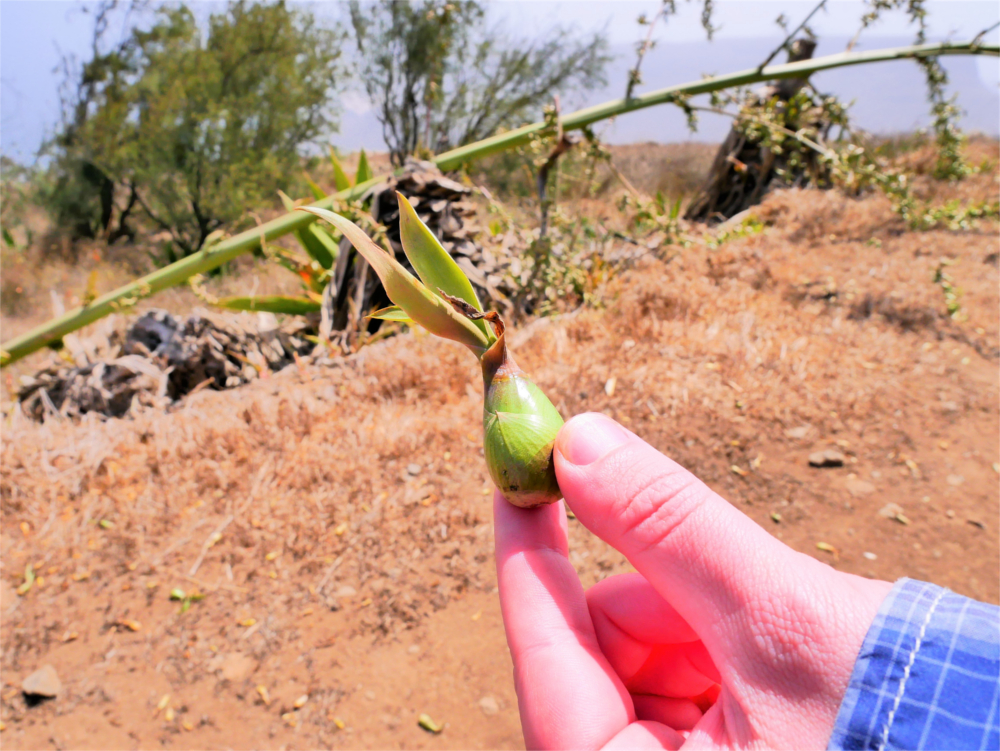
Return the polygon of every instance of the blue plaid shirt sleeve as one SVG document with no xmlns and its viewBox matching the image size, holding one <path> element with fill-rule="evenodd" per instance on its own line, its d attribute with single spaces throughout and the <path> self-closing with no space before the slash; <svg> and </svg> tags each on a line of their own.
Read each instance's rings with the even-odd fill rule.
<svg viewBox="0 0 1000 751">
<path fill-rule="evenodd" d="M 1000 608 L 966 598 L 932 584 L 902 578 L 890 592 L 865 637 L 830 739 L 828 749 L 1000 749 Z"/>
</svg>

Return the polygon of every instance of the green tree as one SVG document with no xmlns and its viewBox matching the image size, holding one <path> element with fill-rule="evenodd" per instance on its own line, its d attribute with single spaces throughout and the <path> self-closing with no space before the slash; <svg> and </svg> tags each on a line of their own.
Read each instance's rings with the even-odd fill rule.
<svg viewBox="0 0 1000 751">
<path fill-rule="evenodd" d="M 106 49 L 105 37 L 110 21 L 119 7 L 118 0 L 106 0 L 95 7 L 90 59 L 78 68 L 74 57 L 64 57 L 62 63 L 64 78 L 60 90 L 63 113 L 62 123 L 57 135 L 43 146 L 42 154 L 49 158 L 48 170 L 36 181 L 37 198 L 49 211 L 56 225 L 77 237 L 94 238 L 100 234 L 112 242 L 120 237 L 134 235 L 127 220 L 135 205 L 133 196 L 126 206 L 115 206 L 115 182 L 88 157 L 89 150 L 80 138 L 90 119 L 99 113 L 102 119 L 108 119 L 106 103 L 119 100 L 127 76 L 133 74 L 129 60 L 134 42 L 131 36 L 121 39 L 111 49 Z M 141 15 L 145 9 L 145 0 L 132 0 L 126 12 Z M 118 222 L 117 229 L 111 226 L 116 213 Z M 82 13 L 89 13 L 89 7 L 83 6 Z"/>
<path fill-rule="evenodd" d="M 82 195 L 90 200 L 111 182 L 122 213 L 134 206 L 158 228 L 169 233 L 182 256 L 198 250 L 213 231 L 231 225 L 289 181 L 298 170 L 301 146 L 334 132 L 337 122 L 328 104 L 345 78 L 341 57 L 342 33 L 318 26 L 309 12 L 289 8 L 284 3 L 240 2 L 209 18 L 206 31 L 200 29 L 192 12 L 185 5 L 160 7 L 148 29 L 136 27 L 122 44 L 105 54 L 97 52 L 83 67 L 78 90 L 68 105 L 62 131 L 54 142 L 54 201 L 68 204 Z M 94 224 L 108 228 L 106 202 L 102 201 L 101 215 Z"/>
<path fill-rule="evenodd" d="M 538 116 L 555 94 L 591 89 L 604 83 L 603 71 L 609 59 L 603 34 L 582 36 L 566 28 L 553 28 L 537 41 L 515 39 L 499 28 L 488 26 L 483 3 L 473 0 L 425 0 L 421 2 L 398 2 L 388 0 L 362 4 L 353 0 L 349 9 L 359 55 L 359 75 L 382 123 L 384 139 L 396 164 L 420 148 L 438 151 L 484 138 L 502 127 L 515 126 Z"/>
</svg>

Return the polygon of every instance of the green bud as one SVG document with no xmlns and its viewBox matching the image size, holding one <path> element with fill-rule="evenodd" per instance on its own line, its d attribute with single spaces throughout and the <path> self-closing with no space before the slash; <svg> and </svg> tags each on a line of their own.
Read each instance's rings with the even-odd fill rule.
<svg viewBox="0 0 1000 751">
<path fill-rule="evenodd" d="M 449 296 L 445 298 L 471 318 L 483 318 L 493 325 L 497 339 L 480 359 L 484 382 L 484 455 L 491 478 L 509 502 L 524 509 L 555 502 L 562 497 L 556 479 L 553 461 L 553 449 L 556 436 L 564 421 L 552 403 L 518 366 L 506 348 L 503 321 L 496 312 L 476 313 Z"/>
<path fill-rule="evenodd" d="M 562 417 L 541 390 L 515 365 L 510 371 L 498 371 L 491 381 L 483 383 L 486 389 L 484 397 L 484 454 L 491 478 L 509 502 L 520 507 L 529 508 L 557 501 L 562 497 L 556 479 L 553 462 L 553 448 L 556 436 L 563 423 Z"/>
</svg>

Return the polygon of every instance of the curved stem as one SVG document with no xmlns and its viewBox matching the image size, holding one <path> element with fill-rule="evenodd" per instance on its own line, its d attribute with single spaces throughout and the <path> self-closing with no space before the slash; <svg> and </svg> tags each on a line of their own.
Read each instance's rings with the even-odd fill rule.
<svg viewBox="0 0 1000 751">
<path fill-rule="evenodd" d="M 139 299 L 184 282 L 195 274 L 207 272 L 244 253 L 259 249 L 262 237 L 271 240 L 302 228 L 316 220 L 313 215 L 298 210 L 248 230 L 125 285 L 5 343 L 0 350 L 0 367 L 5 366 L 109 314 L 135 304 Z M 675 102 L 680 98 L 776 79 L 803 77 L 822 70 L 891 60 L 961 54 L 980 54 L 1000 56 L 1000 46 L 966 42 L 928 44 L 858 53 L 845 53 L 757 69 L 752 69 L 673 86 L 624 100 L 620 99 L 580 110 L 564 117 L 561 122 L 564 130 L 576 130 L 604 119 L 661 104 Z M 433 160 L 442 171 L 452 170 L 467 162 L 526 143 L 546 126 L 545 122 L 537 122 L 440 154 Z M 327 197 L 311 205 L 327 209 L 336 202 L 360 197 L 367 189 L 385 180 L 387 176 L 381 176 Z"/>
</svg>

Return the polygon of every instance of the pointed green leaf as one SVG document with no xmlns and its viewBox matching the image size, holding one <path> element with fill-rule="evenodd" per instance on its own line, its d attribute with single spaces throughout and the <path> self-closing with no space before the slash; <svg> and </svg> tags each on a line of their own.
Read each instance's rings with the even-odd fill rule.
<svg viewBox="0 0 1000 751">
<path fill-rule="evenodd" d="M 339 160 L 333 147 L 329 147 L 329 152 L 334 174 L 335 184 L 338 192 L 346 190 L 352 186 L 351 182 L 343 168 Z"/>
<path fill-rule="evenodd" d="M 483 310 L 472 285 L 464 273 L 427 226 L 419 217 L 406 197 L 397 191 L 396 195 L 399 203 L 400 236 L 405 254 L 420 278 L 428 288 L 435 292 L 441 290 L 450 295 L 464 300 L 478 310 Z M 474 322 L 491 342 L 493 338 L 491 329 L 484 320 Z"/>
<path fill-rule="evenodd" d="M 297 229 L 293 232 L 307 254 L 325 269 L 331 269 L 338 251 L 331 249 L 330 244 L 313 232 L 311 226 Z M 282 191 L 278 191 L 286 211 L 293 211 L 296 207 L 296 203 Z"/>
<path fill-rule="evenodd" d="M 309 212 L 331 223 L 346 236 L 358 251 L 368 262 L 379 277 L 390 299 L 410 316 L 412 320 L 426 328 L 432 333 L 464 344 L 479 356 L 488 346 L 489 342 L 481 330 L 470 320 L 456 311 L 450 304 L 428 289 L 389 254 L 374 243 L 364 231 L 348 220 L 328 210 L 314 207 L 302 207 L 298 210 Z"/>
<path fill-rule="evenodd" d="M 676 199 L 676 200 L 671 209 L 670 216 L 670 220 L 676 220 L 680 214 L 680 211 L 683 198 L 683 194 Z"/>
<path fill-rule="evenodd" d="M 278 189 L 278 194 L 281 200 L 286 211 L 291 212 L 297 207 L 295 201 L 282 191 Z"/>
<path fill-rule="evenodd" d="M 359 184 L 365 182 L 373 177 L 373 173 L 369 165 L 369 162 L 365 150 L 362 148 L 360 152 L 359 161 L 355 179 L 355 184 Z"/>
<path fill-rule="evenodd" d="M 316 201 L 318 201 L 326 197 L 326 193 L 322 189 L 316 182 L 312 180 L 308 173 L 304 173 L 304 177 Z"/>
<path fill-rule="evenodd" d="M 365 317 L 367 318 L 374 319 L 407 323 L 413 323 L 412 319 L 398 306 L 391 306 L 376 311 Z"/>
<path fill-rule="evenodd" d="M 298 315 L 302 315 L 312 312 L 318 312 L 321 308 L 321 303 L 305 297 L 275 295 L 246 297 L 237 296 L 222 298 L 213 304 L 224 309 L 243 311 L 257 311 Z"/>
<path fill-rule="evenodd" d="M 316 224 L 311 224 L 308 229 L 326 249 L 334 262 L 339 254 L 339 247 L 337 242 L 326 229 Z"/>
<path fill-rule="evenodd" d="M 325 269 L 330 269 L 333 265 L 334 257 L 321 239 L 312 232 L 310 227 L 305 227 L 295 231 L 296 237 L 307 253 Z"/>
</svg>

